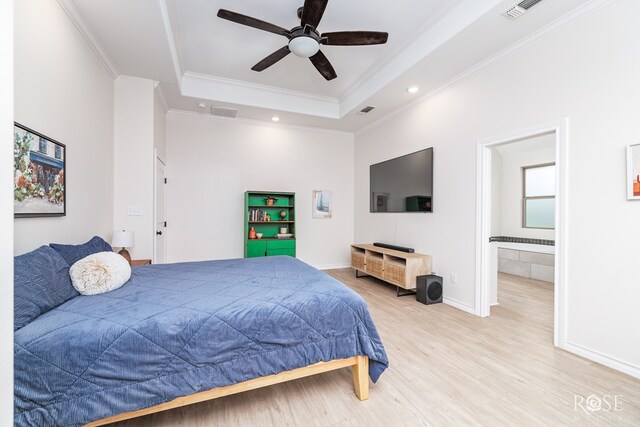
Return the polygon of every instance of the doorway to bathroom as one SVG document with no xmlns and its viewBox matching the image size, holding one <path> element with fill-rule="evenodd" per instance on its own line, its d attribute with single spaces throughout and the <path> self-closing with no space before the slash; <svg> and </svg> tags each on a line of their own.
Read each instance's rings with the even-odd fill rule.
<svg viewBox="0 0 640 427">
<path fill-rule="evenodd" d="M 527 316 L 535 327 L 547 330 L 555 345 L 560 346 L 564 339 L 563 327 L 566 300 L 564 296 L 565 270 L 563 263 L 565 243 L 565 219 L 567 120 L 561 120 L 488 140 L 478 143 L 478 220 L 477 247 L 478 251 L 476 297 L 477 314 L 489 317 L 493 308 L 514 316 Z"/>
</svg>

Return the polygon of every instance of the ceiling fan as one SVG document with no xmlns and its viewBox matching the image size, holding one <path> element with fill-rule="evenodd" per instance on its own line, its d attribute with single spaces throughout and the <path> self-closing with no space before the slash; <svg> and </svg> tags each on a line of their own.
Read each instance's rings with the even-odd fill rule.
<svg viewBox="0 0 640 427">
<path fill-rule="evenodd" d="M 289 40 L 287 45 L 271 54 L 253 66 L 252 70 L 260 72 L 275 64 L 292 52 L 297 56 L 308 58 L 326 80 L 332 80 L 338 76 L 328 59 L 320 50 L 320 45 L 337 46 L 353 46 L 385 44 L 388 38 L 388 33 L 384 32 L 358 31 L 348 31 L 320 33 L 316 30 L 324 13 L 328 0 L 305 0 L 304 5 L 298 9 L 297 14 L 301 20 L 301 24 L 289 30 L 267 22 L 224 9 L 219 10 L 217 16 L 233 22 L 284 36 Z"/>
</svg>

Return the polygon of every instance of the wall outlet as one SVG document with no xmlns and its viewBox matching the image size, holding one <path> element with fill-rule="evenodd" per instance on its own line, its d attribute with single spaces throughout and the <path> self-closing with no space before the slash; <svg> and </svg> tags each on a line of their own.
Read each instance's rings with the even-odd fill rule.
<svg viewBox="0 0 640 427">
<path fill-rule="evenodd" d="M 128 206 L 127 211 L 127 216 L 142 216 L 143 214 L 143 210 L 142 206 Z"/>
<path fill-rule="evenodd" d="M 452 273 L 450 277 L 450 283 L 453 284 L 457 284 L 458 278 L 457 274 L 456 273 Z"/>
</svg>

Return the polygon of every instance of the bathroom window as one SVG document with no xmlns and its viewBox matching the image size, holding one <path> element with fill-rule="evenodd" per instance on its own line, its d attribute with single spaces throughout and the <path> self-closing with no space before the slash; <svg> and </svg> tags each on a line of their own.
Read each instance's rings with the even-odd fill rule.
<svg viewBox="0 0 640 427">
<path fill-rule="evenodd" d="M 523 167 L 523 228 L 550 229 L 554 229 L 555 225 L 555 163 Z"/>
</svg>

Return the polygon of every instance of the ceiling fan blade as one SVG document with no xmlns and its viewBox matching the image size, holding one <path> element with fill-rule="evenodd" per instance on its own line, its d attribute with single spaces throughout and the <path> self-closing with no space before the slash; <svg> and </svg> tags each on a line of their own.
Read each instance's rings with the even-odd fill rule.
<svg viewBox="0 0 640 427">
<path fill-rule="evenodd" d="M 388 39 L 388 33 L 384 32 L 358 31 L 345 31 L 341 32 L 335 32 L 323 33 L 322 37 L 327 39 L 322 41 L 323 45 L 343 46 L 370 45 L 385 44 Z"/>
<path fill-rule="evenodd" d="M 328 2 L 328 0 L 305 0 L 303 7 L 303 11 L 301 19 L 301 25 L 303 26 L 308 25 L 315 28 L 318 26 L 323 15 Z"/>
<path fill-rule="evenodd" d="M 319 50 L 317 53 L 309 58 L 313 64 L 326 80 L 329 81 L 336 78 L 337 74 L 326 56 Z"/>
<path fill-rule="evenodd" d="M 268 56 L 263 59 L 251 68 L 252 70 L 260 72 L 273 65 L 277 62 L 281 60 L 289 54 L 291 53 L 288 46 L 284 46 L 284 47 L 274 52 Z"/>
<path fill-rule="evenodd" d="M 240 24 L 287 37 L 290 37 L 290 31 L 286 29 L 273 24 L 234 12 L 223 9 L 219 9 L 217 16 L 220 18 Z"/>
</svg>

